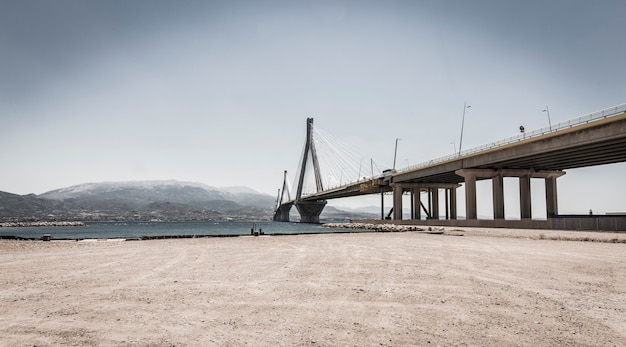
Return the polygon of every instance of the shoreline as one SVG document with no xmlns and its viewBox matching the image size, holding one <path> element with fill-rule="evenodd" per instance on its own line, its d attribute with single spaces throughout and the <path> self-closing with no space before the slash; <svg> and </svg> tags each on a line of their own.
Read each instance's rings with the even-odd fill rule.
<svg viewBox="0 0 626 347">
<path fill-rule="evenodd" d="M 37 222 L 4 222 L 0 223 L 0 227 L 6 228 L 29 227 L 60 227 L 81 226 L 85 226 L 85 223 L 81 221 L 39 221 Z"/>
<path fill-rule="evenodd" d="M 463 236 L 541 240 L 589 242 L 626 244 L 626 233 L 566 230 L 532 229 L 520 229 L 457 227 L 428 226 L 387 223 L 383 224 L 365 223 L 324 223 L 320 227 L 334 230 L 327 232 L 294 232 L 290 233 L 278 232 L 274 233 L 268 232 L 261 234 L 248 233 L 238 234 L 189 234 L 149 235 L 110 237 L 56 238 L 48 234 L 38 237 L 23 237 L 12 235 L 0 235 L 0 240 L 25 241 L 74 241 L 78 242 L 85 241 L 139 241 L 185 239 L 192 239 L 254 237 L 313 235 L 367 234 L 390 233 L 403 233 L 426 234 L 449 236 Z M 61 222 L 65 223 L 81 223 L 83 222 Z M 42 226 L 52 226 L 50 225 L 38 225 Z"/>
</svg>

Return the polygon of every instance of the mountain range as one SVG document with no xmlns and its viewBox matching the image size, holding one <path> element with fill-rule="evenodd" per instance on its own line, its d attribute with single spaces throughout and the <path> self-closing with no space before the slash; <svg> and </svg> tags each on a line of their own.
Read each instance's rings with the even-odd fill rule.
<svg viewBox="0 0 626 347">
<path fill-rule="evenodd" d="M 259 193 L 247 187 L 236 187 L 218 188 L 199 183 L 168 180 L 170 181 L 144 181 L 89 183 L 54 190 L 41 194 L 18 195 L 0 191 L 0 222 L 35 221 L 196 221 L 209 220 L 213 221 L 236 220 L 247 221 L 272 220 L 275 201 L 272 196 Z M 347 213 L 331 207 L 326 207 L 322 215 L 331 220 L 339 220 L 349 218 L 368 218 L 369 216 L 356 213 Z M 293 220 L 299 219 L 296 213 Z"/>
</svg>

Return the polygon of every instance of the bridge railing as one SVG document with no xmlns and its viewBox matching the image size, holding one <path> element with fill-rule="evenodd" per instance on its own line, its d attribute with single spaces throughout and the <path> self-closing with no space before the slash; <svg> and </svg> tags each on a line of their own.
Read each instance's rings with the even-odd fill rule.
<svg viewBox="0 0 626 347">
<path fill-rule="evenodd" d="M 479 152 L 536 137 L 549 133 L 573 127 L 579 125 L 586 124 L 593 121 L 609 118 L 626 112 L 626 103 L 588 114 L 566 121 L 558 123 L 554 125 L 518 135 L 477 147 L 472 148 L 461 152 L 427 161 L 398 170 L 398 172 L 403 172 L 429 166 Z"/>
</svg>

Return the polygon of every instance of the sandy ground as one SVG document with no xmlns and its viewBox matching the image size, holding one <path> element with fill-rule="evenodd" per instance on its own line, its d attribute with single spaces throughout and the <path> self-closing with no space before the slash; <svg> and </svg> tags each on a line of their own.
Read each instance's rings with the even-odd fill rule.
<svg viewBox="0 0 626 347">
<path fill-rule="evenodd" d="M 257 345 L 364 346 L 444 345 L 449 346 L 626 345 L 626 243 L 563 241 L 524 237 L 519 231 L 459 230 L 438 235 L 419 232 L 213 238 L 138 241 L 0 241 L 0 346 L 224 346 Z"/>
</svg>

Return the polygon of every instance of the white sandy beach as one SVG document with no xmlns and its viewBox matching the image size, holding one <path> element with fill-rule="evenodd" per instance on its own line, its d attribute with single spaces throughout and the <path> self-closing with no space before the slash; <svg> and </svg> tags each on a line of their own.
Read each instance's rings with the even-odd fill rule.
<svg viewBox="0 0 626 347">
<path fill-rule="evenodd" d="M 458 230 L 436 235 L 419 232 L 211 238 L 140 241 L 0 241 L 0 346 L 241 346 L 246 345 L 373 346 L 440 345 L 453 346 L 626 345 L 626 244 L 620 243 L 546 240 L 552 231 Z M 597 237 L 625 239 L 625 234 L 592 233 Z M 580 233 L 556 232 L 560 235 L 579 237 Z"/>
</svg>

